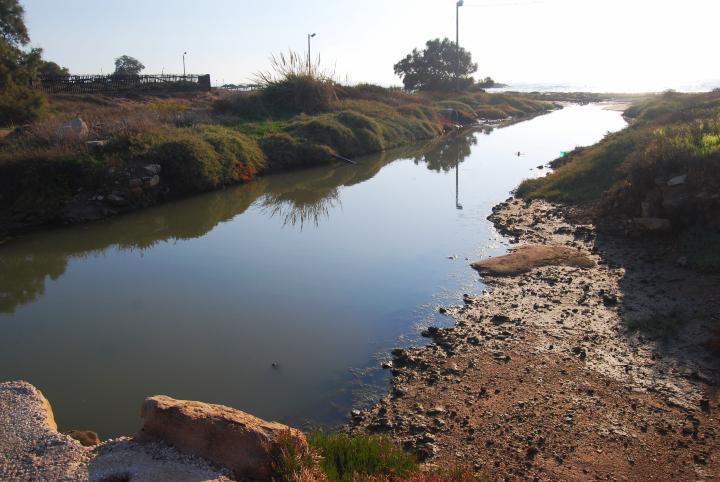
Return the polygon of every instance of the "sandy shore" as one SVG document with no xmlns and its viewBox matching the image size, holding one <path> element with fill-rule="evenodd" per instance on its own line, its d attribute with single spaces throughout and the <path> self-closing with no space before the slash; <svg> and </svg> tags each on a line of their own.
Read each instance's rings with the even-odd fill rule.
<svg viewBox="0 0 720 482">
<path fill-rule="evenodd" d="M 571 211 L 538 200 L 528 204 L 514 199 L 497 207 L 491 217 L 499 231 L 518 244 L 559 245 L 577 248 L 596 263 L 594 267 L 545 266 L 517 276 L 484 277 L 488 290 L 476 296 L 465 296 L 464 305 L 447 309 L 446 313 L 456 319 L 455 328 L 431 329 L 424 333 L 434 341 L 423 348 L 395 351 L 391 393 L 371 410 L 353 413 L 350 429 L 386 433 L 426 458 L 428 463 L 469 465 L 498 479 L 545 480 L 716 480 L 720 476 L 718 383 L 720 376 L 717 353 L 708 351 L 720 320 L 720 276 L 700 275 L 677 266 L 664 247 L 650 253 L 636 241 L 600 236 L 594 226 L 568 221 L 578 217 Z"/>
</svg>

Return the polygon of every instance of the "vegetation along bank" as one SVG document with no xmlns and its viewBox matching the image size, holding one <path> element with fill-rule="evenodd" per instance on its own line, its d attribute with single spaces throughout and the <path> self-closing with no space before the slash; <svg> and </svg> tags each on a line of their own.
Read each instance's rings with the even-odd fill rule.
<svg viewBox="0 0 720 482">
<path fill-rule="evenodd" d="M 259 175 L 290 169 L 341 162 L 340 157 L 348 159 L 439 136 L 462 126 L 541 113 L 556 108 L 556 104 L 521 95 L 489 94 L 481 90 L 454 95 L 447 93 L 410 93 L 371 85 L 341 86 L 329 80 L 303 74 L 286 76 L 281 80 L 268 80 L 262 90 L 248 94 L 217 91 L 205 94 L 131 98 L 97 96 L 54 95 L 49 98 L 48 113 L 41 120 L 6 131 L 0 145 L 0 231 L 10 232 L 40 224 L 70 224 L 94 220 L 175 198 L 248 181 Z"/>
</svg>

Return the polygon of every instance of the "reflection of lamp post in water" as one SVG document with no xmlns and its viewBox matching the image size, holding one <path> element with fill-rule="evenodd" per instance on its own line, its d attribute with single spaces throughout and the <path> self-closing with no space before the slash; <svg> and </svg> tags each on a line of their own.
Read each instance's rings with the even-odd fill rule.
<svg viewBox="0 0 720 482">
<path fill-rule="evenodd" d="M 460 210 L 464 209 L 463 208 L 462 204 L 459 203 L 459 159 L 459 149 L 458 151 L 458 156 L 456 160 L 456 209 Z"/>
</svg>

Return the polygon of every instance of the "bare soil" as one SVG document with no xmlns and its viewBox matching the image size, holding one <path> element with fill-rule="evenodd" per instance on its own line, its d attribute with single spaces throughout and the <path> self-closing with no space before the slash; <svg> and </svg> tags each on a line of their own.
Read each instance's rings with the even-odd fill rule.
<svg viewBox="0 0 720 482">
<path fill-rule="evenodd" d="M 353 412 L 350 430 L 386 433 L 425 459 L 428 465 L 465 465 L 499 480 L 717 480 L 720 476 L 718 383 L 720 379 L 717 332 L 720 322 L 720 276 L 698 274 L 678 266 L 658 242 L 604 236 L 592 225 L 568 221 L 584 218 L 574 211 L 541 201 L 510 200 L 496 208 L 490 218 L 499 231 L 520 245 L 554 245 L 578 249 L 595 263 L 592 267 L 547 265 L 516 276 L 484 277 L 486 292 L 465 297 L 463 306 L 442 309 L 456 320 L 454 328 L 432 328 L 423 333 L 434 341 L 421 348 L 394 351 L 392 392 L 371 410 Z"/>
</svg>

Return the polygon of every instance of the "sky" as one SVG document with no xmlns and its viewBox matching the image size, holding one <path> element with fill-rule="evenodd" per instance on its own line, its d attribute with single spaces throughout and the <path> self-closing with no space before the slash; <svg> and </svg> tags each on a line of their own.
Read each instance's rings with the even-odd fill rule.
<svg viewBox="0 0 720 482">
<path fill-rule="evenodd" d="M 75 74 L 110 73 L 114 68 L 113 59 L 125 54 L 137 57 L 146 67 L 146 73 L 182 73 L 182 54 L 186 51 L 187 73 L 210 73 L 213 84 L 250 82 L 256 72 L 269 70 L 269 56 L 291 49 L 306 54 L 308 33 L 318 34 L 312 40 L 313 57 L 319 53 L 322 64 L 342 82 L 370 82 L 386 85 L 401 85 L 400 79 L 394 75 L 393 65 L 414 48 L 422 48 L 429 38 L 455 37 L 455 0 L 34 0 L 20 0 L 25 9 L 32 46 L 44 48 L 46 58 L 69 68 Z M 720 65 L 717 61 L 717 20 L 720 16 L 720 0 L 466 0 L 460 10 L 460 44 L 471 52 L 479 67 L 475 78 L 491 76 L 497 81 L 509 83 L 556 83 L 593 87 L 597 90 L 634 91 L 680 88 L 706 81 L 720 86 Z"/>
</svg>

